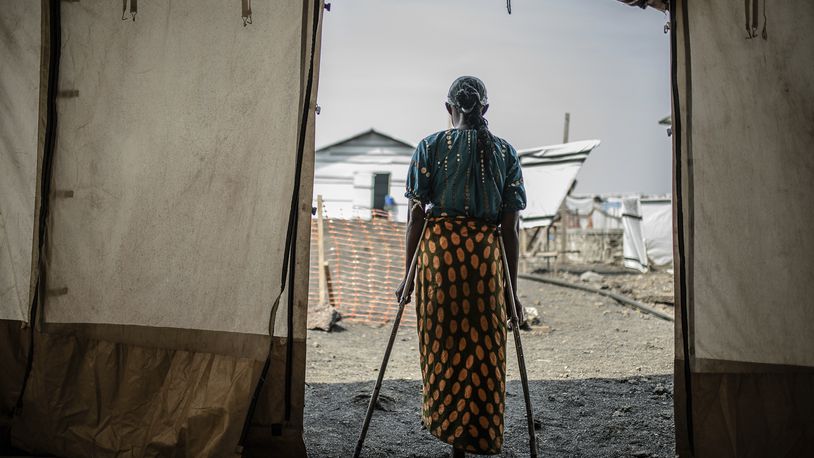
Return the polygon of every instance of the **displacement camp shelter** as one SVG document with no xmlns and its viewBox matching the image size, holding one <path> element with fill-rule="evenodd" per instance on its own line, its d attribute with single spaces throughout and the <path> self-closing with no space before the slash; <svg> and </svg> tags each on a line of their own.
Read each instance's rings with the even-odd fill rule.
<svg viewBox="0 0 814 458">
<path fill-rule="evenodd" d="M 319 56 L 321 1 L 275 0 L 232 2 L 218 0 L 124 1 L 125 6 L 105 0 L 60 1 L 1 0 L 0 23 L 0 207 L 3 229 L 0 233 L 0 413 L 4 443 L 32 453 L 65 456 L 228 456 L 240 454 L 305 455 L 302 432 L 309 226 L 313 165 L 314 113 Z"/>
<path fill-rule="evenodd" d="M 517 152 L 523 168 L 523 176 L 527 194 L 527 206 L 521 216 L 521 227 L 525 229 L 551 225 L 558 214 L 562 204 L 574 184 L 577 174 L 593 149 L 600 144 L 600 140 L 586 140 L 521 150 Z"/>
<path fill-rule="evenodd" d="M 582 195 L 568 195 L 565 202 L 569 217 L 569 227 L 577 227 L 599 233 L 605 232 L 609 234 L 620 229 L 623 233 L 623 262 L 625 267 L 645 272 L 651 268 L 668 268 L 672 266 L 673 242 L 672 204 L 670 196 L 642 196 L 638 195 L 616 196 Z"/>
</svg>

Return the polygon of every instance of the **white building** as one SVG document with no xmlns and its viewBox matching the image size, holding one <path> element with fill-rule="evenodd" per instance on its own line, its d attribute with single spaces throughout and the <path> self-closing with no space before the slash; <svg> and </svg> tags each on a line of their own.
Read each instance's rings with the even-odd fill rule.
<svg viewBox="0 0 814 458">
<path fill-rule="evenodd" d="M 315 167 L 314 200 L 317 195 L 322 195 L 325 214 L 333 218 L 354 218 L 370 219 L 372 209 L 384 209 L 386 196 L 391 196 L 395 203 L 395 220 L 406 221 L 408 200 L 404 197 L 407 172 L 415 146 L 371 129 L 348 139 L 323 147 L 315 152 Z"/>
</svg>

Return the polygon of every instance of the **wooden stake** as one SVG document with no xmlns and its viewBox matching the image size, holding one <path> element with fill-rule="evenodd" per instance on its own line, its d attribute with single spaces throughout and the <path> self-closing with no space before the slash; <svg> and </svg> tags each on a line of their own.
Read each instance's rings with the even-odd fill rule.
<svg viewBox="0 0 814 458">
<path fill-rule="evenodd" d="M 563 143 L 568 143 L 569 139 L 570 119 L 570 113 L 566 112 L 565 114 L 564 123 L 563 140 Z"/>
<path fill-rule="evenodd" d="M 560 218 L 557 236 L 560 242 L 559 253 L 557 257 L 555 272 L 559 272 L 566 262 L 566 255 L 568 247 L 567 244 L 567 226 L 566 222 L 567 214 L 567 208 L 564 200 L 559 209 Z"/>
<path fill-rule="evenodd" d="M 519 233 L 520 256 L 519 263 L 518 267 L 520 272 L 524 273 L 528 273 L 528 256 L 529 254 L 527 248 L 527 234 L 526 229 L 520 228 Z"/>
<path fill-rule="evenodd" d="M 327 302 L 327 279 L 325 273 L 324 233 L 323 222 L 323 200 L 322 195 L 317 195 L 317 224 L 318 238 L 317 242 L 318 246 L 318 255 L 319 291 L 319 304 L 324 306 Z"/>
</svg>

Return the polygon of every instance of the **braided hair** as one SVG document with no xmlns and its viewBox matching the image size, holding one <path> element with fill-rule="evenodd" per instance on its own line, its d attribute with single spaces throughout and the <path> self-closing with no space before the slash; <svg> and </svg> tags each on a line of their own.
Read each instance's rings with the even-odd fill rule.
<svg viewBox="0 0 814 458">
<path fill-rule="evenodd" d="M 493 138 L 488 128 L 488 122 L 483 116 L 483 109 L 488 102 L 486 89 L 484 83 L 478 78 L 471 76 L 461 76 L 452 83 L 448 93 L 448 103 L 456 108 L 463 114 L 463 118 L 466 124 L 477 130 L 477 147 L 479 159 L 483 161 L 485 170 L 489 171 L 489 160 L 493 146 Z"/>
</svg>

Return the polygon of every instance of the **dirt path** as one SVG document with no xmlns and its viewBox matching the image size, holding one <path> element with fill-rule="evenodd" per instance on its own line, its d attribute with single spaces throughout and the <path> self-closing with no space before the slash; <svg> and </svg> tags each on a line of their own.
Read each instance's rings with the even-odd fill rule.
<svg viewBox="0 0 814 458">
<path fill-rule="evenodd" d="M 538 435 L 541 456 L 603 456 L 674 457 L 672 394 L 673 324 L 618 306 L 614 301 L 584 292 L 521 280 L 519 288 L 524 305 L 536 307 L 546 323 L 522 335 L 526 355 L 535 415 L 543 422 Z M 374 328 L 360 325 L 346 325 L 344 331 L 331 333 L 309 331 L 305 420 L 305 439 L 311 457 L 342 457 L 351 456 L 391 327 Z M 416 330 L 404 327 L 400 332 L 387 372 L 383 390 L 383 409 L 375 412 L 363 456 L 446 457 L 450 448 L 421 429 L 419 420 L 420 388 Z M 509 352 L 505 443 L 502 456 L 528 456 L 525 415 L 514 349 L 511 345 Z"/>
</svg>

